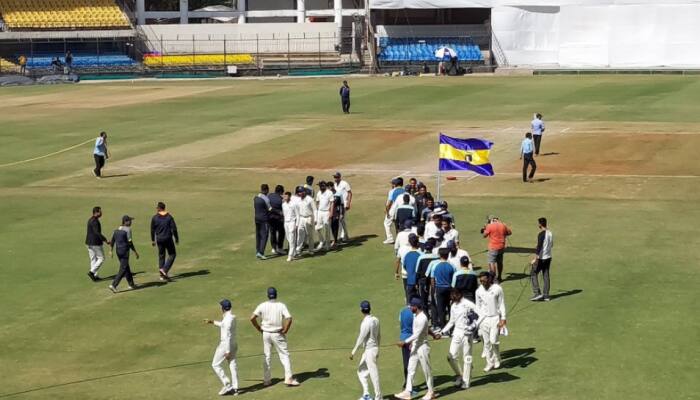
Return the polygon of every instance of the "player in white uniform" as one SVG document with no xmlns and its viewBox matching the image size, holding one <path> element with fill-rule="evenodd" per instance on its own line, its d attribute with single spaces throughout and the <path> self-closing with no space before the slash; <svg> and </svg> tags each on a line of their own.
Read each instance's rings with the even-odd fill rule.
<svg viewBox="0 0 700 400">
<path fill-rule="evenodd" d="M 478 315 L 476 312 L 476 305 L 463 297 L 462 293 L 456 289 L 452 289 L 450 295 L 452 302 L 450 309 L 450 318 L 448 324 L 441 330 L 441 335 L 445 335 L 454 327 L 448 355 L 448 361 L 456 376 L 454 384 L 457 387 L 468 390 L 471 376 L 472 364 L 472 335 L 478 326 Z M 463 362 L 463 367 L 461 369 L 457 361 L 461 351 Z"/>
<path fill-rule="evenodd" d="M 430 333 L 428 319 L 423 310 L 423 301 L 419 298 L 413 298 L 410 303 L 411 309 L 414 314 L 413 327 L 413 334 L 405 340 L 396 344 L 400 347 L 410 343 L 411 349 L 405 390 L 393 396 L 398 399 L 409 400 L 412 398 L 413 380 L 419 362 L 425 376 L 426 385 L 428 390 L 422 399 L 425 400 L 431 400 L 436 398 L 433 390 L 433 382 L 430 361 L 430 347 L 428 343 L 428 335 L 439 338 L 431 332 Z"/>
<path fill-rule="evenodd" d="M 461 267 L 460 260 L 464 257 L 470 258 L 469 254 L 465 249 L 461 249 L 455 242 L 451 241 L 447 243 L 447 248 L 450 250 L 450 254 L 448 258 L 448 262 L 454 267 L 455 271 L 458 271 Z"/>
<path fill-rule="evenodd" d="M 285 379 L 286 386 L 299 386 L 299 382 L 293 377 L 286 336 L 292 324 L 292 317 L 285 304 L 277 301 L 277 292 L 274 287 L 270 287 L 267 291 L 268 301 L 262 303 L 256 307 L 250 320 L 254 327 L 262 334 L 264 350 L 263 369 L 264 367 L 264 378 L 263 383 L 265 387 L 271 385 L 271 350 L 274 345 L 284 369 Z M 261 323 L 257 322 L 260 317 Z"/>
<path fill-rule="evenodd" d="M 334 185 L 336 192 L 342 196 L 345 211 L 342 215 L 339 221 L 340 222 L 339 239 L 341 241 L 349 241 L 349 235 L 347 227 L 347 219 L 348 211 L 350 210 L 353 196 L 350 184 L 347 181 L 343 180 L 340 172 L 336 172 L 333 176 L 334 180 Z"/>
<path fill-rule="evenodd" d="M 368 377 L 371 379 L 375 394 L 374 400 L 382 400 L 377 361 L 381 337 L 379 320 L 375 316 L 371 315 L 371 307 L 369 301 L 362 301 L 360 305 L 361 311 L 364 316 L 361 324 L 360 331 L 355 345 L 349 357 L 352 361 L 360 346 L 364 346 L 364 351 L 358 367 L 358 377 L 363 389 L 363 394 L 360 400 L 371 400 L 369 393 L 369 386 Z"/>
<path fill-rule="evenodd" d="M 321 181 L 319 184 L 319 190 L 316 194 L 317 209 L 316 224 L 315 228 L 318 232 L 319 236 L 319 242 L 316 250 L 324 249 L 326 251 L 330 251 L 331 231 L 331 219 L 333 215 L 333 204 L 335 200 L 335 196 L 331 191 L 327 189 L 327 185 L 325 181 Z"/>
<path fill-rule="evenodd" d="M 284 225 L 286 237 L 289 245 L 289 249 L 287 261 L 292 261 L 296 254 L 297 240 L 296 242 L 298 217 L 297 206 L 296 202 L 300 200 L 295 195 L 293 198 L 290 192 L 286 192 L 283 196 L 282 208 L 283 212 Z"/>
<path fill-rule="evenodd" d="M 486 272 L 482 272 L 479 276 L 481 285 L 477 290 L 475 295 L 476 299 L 477 312 L 480 316 L 479 333 L 483 340 L 486 363 L 485 372 L 500 368 L 500 360 L 499 337 L 500 330 L 506 325 L 506 310 L 504 298 L 504 293 L 500 285 L 492 282 L 490 273 Z"/>
<path fill-rule="evenodd" d="M 307 244 L 309 251 L 314 251 L 314 240 L 313 236 L 314 228 L 314 218 L 316 214 L 316 204 L 310 196 L 307 196 L 306 190 L 302 187 L 297 187 L 296 192 L 299 199 L 297 203 L 297 212 L 298 216 L 297 225 L 297 243 L 296 254 L 300 255 L 303 249 L 304 242 Z"/>
<path fill-rule="evenodd" d="M 223 314 L 222 321 L 215 321 L 208 319 L 204 319 L 205 323 L 212 324 L 220 328 L 220 342 L 215 351 L 212 363 L 213 369 L 223 385 L 222 389 L 220 390 L 219 395 L 225 395 L 233 392 L 234 395 L 238 395 L 238 383 L 236 353 L 237 353 L 236 332 L 236 323 L 235 316 L 231 311 L 232 306 L 230 300 L 224 298 L 220 303 Z M 221 366 L 228 360 L 231 374 L 231 379 L 227 378 L 224 368 Z"/>
</svg>

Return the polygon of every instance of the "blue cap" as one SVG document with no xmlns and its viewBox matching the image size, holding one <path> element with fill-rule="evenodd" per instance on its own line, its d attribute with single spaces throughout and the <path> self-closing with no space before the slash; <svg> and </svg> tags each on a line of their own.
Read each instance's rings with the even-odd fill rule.
<svg viewBox="0 0 700 400">
<path fill-rule="evenodd" d="M 227 299 L 222 299 L 219 304 L 221 305 L 222 309 L 227 310 L 225 311 L 231 310 L 232 306 L 232 305 L 231 301 Z"/>
<path fill-rule="evenodd" d="M 447 243 L 447 247 L 451 249 L 455 249 L 456 248 L 456 244 L 454 240 L 449 240 Z"/>
<path fill-rule="evenodd" d="M 414 225 L 415 224 L 414 221 L 409 219 L 409 220 L 404 221 L 404 228 L 407 229 L 411 229 Z"/>
<path fill-rule="evenodd" d="M 267 293 L 268 299 L 276 299 L 277 297 L 277 290 L 273 287 L 271 287 L 267 289 Z"/>
<path fill-rule="evenodd" d="M 364 300 L 360 303 L 360 307 L 362 311 L 364 311 L 369 312 L 371 308 L 370 302 L 366 300 Z"/>
<path fill-rule="evenodd" d="M 423 307 L 423 302 L 421 298 L 417 297 L 413 297 L 410 301 L 410 305 L 413 306 L 421 308 Z"/>
</svg>

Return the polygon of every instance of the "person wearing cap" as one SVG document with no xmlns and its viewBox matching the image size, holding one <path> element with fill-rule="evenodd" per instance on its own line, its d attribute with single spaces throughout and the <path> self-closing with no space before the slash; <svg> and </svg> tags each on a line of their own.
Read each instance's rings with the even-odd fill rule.
<svg viewBox="0 0 700 400">
<path fill-rule="evenodd" d="M 296 237 L 297 237 L 298 209 L 296 202 L 298 201 L 298 197 L 294 196 L 289 192 L 284 192 L 282 207 L 284 226 L 289 247 L 287 260 L 288 262 L 292 261 L 296 254 L 296 248 L 297 244 Z"/>
<path fill-rule="evenodd" d="M 133 243 L 131 228 L 133 218 L 125 214 L 122 218 L 122 223 L 120 227 L 114 231 L 112 237 L 110 245 L 110 258 L 115 247 L 120 266 L 119 271 L 114 278 L 113 282 L 108 286 L 112 292 L 117 293 L 117 288 L 122 279 L 126 278 L 129 288 L 133 290 L 136 286 L 133 279 L 133 275 L 129 263 L 129 256 L 130 250 L 133 251 L 137 259 L 139 259 L 139 255 Z"/>
<path fill-rule="evenodd" d="M 452 280 L 451 287 L 460 291 L 465 299 L 475 303 L 475 293 L 479 285 L 477 276 L 473 269 L 473 266 L 468 256 L 462 256 L 460 259 L 460 267 L 454 274 Z"/>
<path fill-rule="evenodd" d="M 327 185 L 325 181 L 318 182 L 319 190 L 316 194 L 317 209 L 316 220 L 316 224 L 315 228 L 319 236 L 319 242 L 316 250 L 330 251 L 331 231 L 330 223 L 333 216 L 333 204 L 335 200 L 335 196 L 331 191 L 327 189 Z"/>
<path fill-rule="evenodd" d="M 285 238 L 285 231 L 283 219 L 283 212 L 282 208 L 284 189 L 283 185 L 276 185 L 274 192 L 268 195 L 268 199 L 271 207 L 268 218 L 268 222 L 270 237 L 270 242 L 271 250 L 274 255 L 281 255 L 285 252 L 283 250 Z"/>
<path fill-rule="evenodd" d="M 542 115 L 540 113 L 536 113 L 534 118 L 531 122 L 531 129 L 533 137 L 535 152 L 534 150 L 535 156 L 540 155 L 540 149 L 542 136 L 545 130 L 545 125 L 542 119 Z"/>
<path fill-rule="evenodd" d="M 401 226 L 401 232 L 397 228 L 397 233 L 396 238 L 394 244 L 394 250 L 397 255 L 399 250 L 404 247 L 408 247 L 409 245 L 408 238 L 410 234 L 416 234 L 417 230 L 412 220 L 406 220 Z"/>
<path fill-rule="evenodd" d="M 334 187 L 336 191 L 342 198 L 342 203 L 344 206 L 344 211 L 341 217 L 339 218 L 340 228 L 339 236 L 341 241 L 348 241 L 350 239 L 347 227 L 347 216 L 349 209 L 350 211 L 353 196 L 350 184 L 346 180 L 342 179 L 342 176 L 340 172 L 335 172 L 333 176 L 334 180 Z"/>
<path fill-rule="evenodd" d="M 285 378 L 285 384 L 288 386 L 299 386 L 299 382 L 293 377 L 286 336 L 292 324 L 292 317 L 285 304 L 277 301 L 277 291 L 274 287 L 270 287 L 267 291 L 268 301 L 262 303 L 256 307 L 250 319 L 253 326 L 262 334 L 264 355 L 263 364 L 264 376 L 263 383 L 265 387 L 271 385 L 271 349 L 274 346 L 284 370 Z"/>
<path fill-rule="evenodd" d="M 386 236 L 386 240 L 382 243 L 387 244 L 394 244 L 394 237 L 391 229 L 394 224 L 394 214 L 391 213 L 396 209 L 393 206 L 399 196 L 403 195 L 406 191 L 403 187 L 403 179 L 399 177 L 391 180 L 391 189 L 389 190 L 385 207 L 385 212 L 384 225 Z"/>
<path fill-rule="evenodd" d="M 496 278 L 498 282 L 502 282 L 502 272 L 504 268 L 504 255 L 507 237 L 512 234 L 512 230 L 496 216 L 492 215 L 488 217 L 487 225 L 482 228 L 481 232 L 484 238 L 488 238 L 488 258 L 489 270 Z"/>
<path fill-rule="evenodd" d="M 455 388 L 468 389 L 470 382 L 472 366 L 472 339 L 473 333 L 477 330 L 479 323 L 479 317 L 474 303 L 464 298 L 459 290 L 453 288 L 450 293 L 451 302 L 450 311 L 450 319 L 446 326 L 441 330 L 441 335 L 448 335 L 452 330 L 451 339 L 447 360 L 456 376 L 454 383 Z M 461 351 L 463 363 L 461 368 L 457 361 Z"/>
<path fill-rule="evenodd" d="M 430 272 L 432 293 L 434 293 L 437 314 L 433 322 L 435 327 L 442 328 L 446 325 L 446 320 L 449 310 L 450 293 L 451 287 L 452 277 L 455 271 L 454 267 L 448 261 L 450 251 L 446 248 L 439 248 L 439 262 L 435 263 Z"/>
<path fill-rule="evenodd" d="M 481 316 L 481 321 L 479 325 L 479 334 L 483 339 L 486 362 L 484 372 L 500 368 L 500 357 L 499 340 L 500 330 L 506 326 L 506 308 L 505 304 L 504 293 L 500 285 L 496 283 L 492 283 L 491 273 L 483 271 L 479 276 L 479 280 L 481 285 L 476 291 L 476 299 L 477 313 Z"/>
<path fill-rule="evenodd" d="M 413 381 L 417 368 L 420 363 L 425 378 L 427 389 L 427 393 L 421 398 L 424 400 L 431 400 L 436 398 L 434 393 L 432 371 L 430 361 L 430 347 L 428 341 L 428 335 L 437 338 L 441 337 L 429 330 L 428 319 L 423 310 L 423 303 L 421 299 L 417 298 L 412 298 L 410 304 L 414 316 L 411 336 L 396 343 L 400 347 L 410 344 L 410 354 L 408 366 L 408 371 L 404 391 L 394 395 L 395 398 L 406 400 L 412 399 L 413 385 Z"/>
<path fill-rule="evenodd" d="M 162 202 L 157 202 L 156 213 L 152 218 L 150 231 L 151 235 L 152 246 L 157 246 L 158 252 L 160 280 L 165 281 L 169 279 L 169 272 L 173 264 L 176 257 L 176 244 L 179 244 L 179 235 L 175 221 L 171 214 L 166 209 L 166 205 Z"/>
<path fill-rule="evenodd" d="M 259 193 L 254 198 L 253 204 L 254 212 L 255 231 L 256 259 L 265 260 L 266 256 L 264 255 L 269 233 L 269 221 L 272 208 L 268 195 L 269 191 L 269 186 L 266 184 L 261 184 Z"/>
<path fill-rule="evenodd" d="M 421 255 L 421 250 L 420 252 L 418 237 L 415 233 L 411 233 L 408 238 L 409 245 L 400 248 L 397 255 L 395 274 L 396 279 L 402 278 L 407 304 L 411 298 L 417 295 L 418 291 L 416 287 L 416 271 L 418 259 Z"/>
<path fill-rule="evenodd" d="M 103 243 L 111 244 L 109 240 L 101 233 L 101 224 L 99 220 L 102 215 L 101 207 L 95 206 L 92 210 L 92 215 L 87 224 L 87 230 L 85 243 L 87 247 L 90 260 L 90 268 L 87 274 L 92 281 L 95 282 L 99 280 L 98 273 L 99 270 L 104 261 Z"/>
<path fill-rule="evenodd" d="M 298 199 L 296 202 L 298 219 L 297 222 L 297 234 L 296 240 L 297 242 L 296 255 L 301 255 L 305 242 L 310 252 L 314 252 L 314 221 L 317 211 L 316 204 L 308 193 L 305 188 L 300 186 L 296 188 L 296 192 Z"/>
<path fill-rule="evenodd" d="M 345 115 L 350 113 L 350 88 L 347 81 L 345 80 L 344 80 L 339 92 L 341 100 L 342 109 Z"/>
<path fill-rule="evenodd" d="M 405 193 L 401 196 L 402 200 L 402 204 L 397 205 L 395 215 L 396 215 L 395 219 L 397 228 L 403 227 L 406 221 L 411 221 L 415 223 L 416 221 L 417 214 L 415 205 L 410 204 L 411 195 Z"/>
<path fill-rule="evenodd" d="M 439 261 L 438 257 L 433 251 L 435 244 L 435 240 L 431 238 L 427 240 L 423 247 L 423 252 L 419 257 L 417 261 L 416 274 L 416 281 L 418 294 L 426 308 L 426 311 L 430 313 L 429 317 L 434 320 L 435 314 L 431 309 L 433 302 L 431 298 L 431 294 L 429 273 L 430 267 L 433 262 Z"/>
<path fill-rule="evenodd" d="M 409 300 L 406 305 L 401 310 L 399 314 L 400 330 L 400 335 L 399 340 L 404 341 L 412 335 L 413 331 L 413 321 L 414 317 Z M 404 382 L 402 387 L 406 387 L 406 380 L 408 373 L 408 364 L 410 357 L 411 349 L 411 345 L 404 343 L 404 345 L 400 347 L 402 354 L 403 368 Z"/>
<path fill-rule="evenodd" d="M 218 395 L 224 395 L 231 393 L 238 396 L 238 384 L 237 363 L 236 356 L 237 352 L 236 331 L 236 318 L 232 311 L 232 306 L 231 301 L 227 299 L 223 299 L 220 303 L 223 316 L 221 321 L 216 321 L 209 319 L 205 319 L 204 322 L 220 328 L 220 341 L 215 351 L 212 363 L 212 367 L 223 386 Z M 227 376 L 223 366 L 228 360 L 231 376 L 230 380 Z"/>
<path fill-rule="evenodd" d="M 365 300 L 360 303 L 360 308 L 363 318 L 358 337 L 349 357 L 352 361 L 360 346 L 364 347 L 364 351 L 358 367 L 357 373 L 363 390 L 363 394 L 360 400 L 371 400 L 369 392 L 369 385 L 368 378 L 371 379 L 375 395 L 374 400 L 382 400 L 377 362 L 381 338 L 379 320 L 371 314 L 371 306 L 369 302 Z"/>
</svg>

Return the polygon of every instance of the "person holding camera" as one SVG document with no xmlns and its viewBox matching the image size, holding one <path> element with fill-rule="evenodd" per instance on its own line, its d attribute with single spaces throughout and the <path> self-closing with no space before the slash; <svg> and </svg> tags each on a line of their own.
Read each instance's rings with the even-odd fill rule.
<svg viewBox="0 0 700 400">
<path fill-rule="evenodd" d="M 503 257 L 506 245 L 506 237 L 512 234 L 512 230 L 497 217 L 492 215 L 488 217 L 487 224 L 480 230 L 484 238 L 488 238 L 488 258 L 489 270 L 493 276 L 495 276 L 498 283 L 502 282 L 503 262 Z"/>
</svg>

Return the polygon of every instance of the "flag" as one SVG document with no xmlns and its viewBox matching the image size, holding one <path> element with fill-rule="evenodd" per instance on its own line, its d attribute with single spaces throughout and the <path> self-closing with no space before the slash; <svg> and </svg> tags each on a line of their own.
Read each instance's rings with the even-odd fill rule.
<svg viewBox="0 0 700 400">
<path fill-rule="evenodd" d="M 494 172 L 492 166 L 489 161 L 489 154 L 493 143 L 487 140 L 471 138 L 469 139 L 459 139 L 440 134 L 439 155 L 439 171 L 460 170 L 468 170 L 486 176 L 493 176 Z"/>
</svg>

